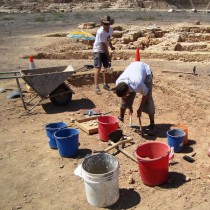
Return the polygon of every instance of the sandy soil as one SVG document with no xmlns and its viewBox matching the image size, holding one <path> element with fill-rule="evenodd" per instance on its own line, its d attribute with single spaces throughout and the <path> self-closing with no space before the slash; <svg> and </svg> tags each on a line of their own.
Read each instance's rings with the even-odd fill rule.
<svg viewBox="0 0 210 210">
<path fill-rule="evenodd" d="M 6 99 L 10 92 L 17 89 L 15 79 L 0 80 L 0 87 L 8 90 L 0 95 L 0 111 L 1 115 L 0 128 L 1 139 L 0 144 L 0 165 L 1 169 L 0 178 L 0 209 L 94 209 L 98 209 L 87 203 L 83 180 L 72 173 L 85 156 L 95 150 L 104 150 L 108 144 L 98 139 L 98 134 L 89 135 L 80 129 L 79 138 L 80 145 L 78 157 L 72 158 L 61 158 L 57 150 L 53 150 L 49 147 L 44 127 L 45 123 L 63 121 L 76 128 L 75 124 L 70 121 L 82 117 L 78 110 L 84 108 L 101 108 L 104 112 L 111 111 L 111 115 L 118 116 L 120 100 L 111 92 L 103 90 L 101 95 L 96 95 L 93 90 L 93 75 L 91 71 L 85 75 L 78 73 L 68 79 L 75 93 L 70 104 L 64 107 L 55 106 L 47 99 L 28 114 L 25 113 L 20 98 L 10 100 Z M 126 114 L 125 124 L 119 124 L 125 134 L 133 137 L 135 144 L 130 145 L 125 149 L 132 154 L 140 143 L 154 141 L 168 142 L 166 133 L 173 124 L 184 123 L 188 125 L 189 141 L 181 153 L 175 153 L 175 157 L 169 167 L 169 180 L 161 186 L 149 187 L 142 183 L 138 169 L 138 164 L 115 150 L 109 151 L 120 161 L 120 173 L 119 177 L 120 197 L 116 204 L 107 209 L 200 209 L 205 210 L 209 209 L 210 185 L 210 159 L 207 155 L 207 150 L 210 145 L 209 135 L 210 117 L 209 102 L 210 104 L 209 61 L 193 62 L 182 62 L 178 60 L 148 59 L 143 52 L 141 59 L 151 65 L 154 75 L 154 98 L 156 106 L 156 123 L 159 131 L 155 137 L 146 136 L 143 138 L 126 126 L 130 122 Z M 66 38 L 46 37 L 47 34 L 60 33 L 66 33 L 72 30 L 76 30 L 77 24 L 85 21 L 96 21 L 103 12 L 87 12 L 64 14 L 45 14 L 44 20 L 42 14 L 1 14 L 0 28 L 1 57 L 0 62 L 0 72 L 24 69 L 28 68 L 28 59 L 22 57 L 52 49 L 53 45 L 56 49 L 64 43 Z M 178 22 L 186 26 L 196 20 L 200 20 L 202 24 L 208 25 L 209 14 L 193 13 L 177 13 L 173 14 L 161 13 L 151 13 L 150 16 L 157 17 L 152 21 L 137 21 L 134 17 L 139 16 L 139 12 L 110 12 L 115 18 L 117 23 L 123 25 L 147 25 L 156 24 L 162 26 L 168 26 L 176 28 Z M 76 70 L 85 64 L 92 64 L 92 59 L 35 59 L 35 63 L 38 68 L 45 67 L 67 65 L 71 64 Z M 114 60 L 112 65 L 115 70 L 122 70 L 134 57 L 127 60 Z M 195 65 L 198 75 L 175 73 L 163 73 L 162 70 L 167 70 L 191 72 Z M 183 155 L 195 153 L 195 162 L 189 163 L 183 159 Z M 142 119 L 143 128 L 148 125 L 148 117 L 143 114 Z M 112 74 L 111 79 L 111 86 L 114 87 L 114 82 L 118 74 Z M 134 111 L 138 108 L 139 95 L 134 104 Z M 30 99 L 31 94 L 24 92 L 25 98 Z M 24 83 L 21 79 L 21 87 L 26 90 Z M 133 123 L 138 124 L 138 119 L 134 118 Z M 131 177 L 135 183 L 128 184 Z M 140 15 L 148 17 L 148 12 Z"/>
</svg>

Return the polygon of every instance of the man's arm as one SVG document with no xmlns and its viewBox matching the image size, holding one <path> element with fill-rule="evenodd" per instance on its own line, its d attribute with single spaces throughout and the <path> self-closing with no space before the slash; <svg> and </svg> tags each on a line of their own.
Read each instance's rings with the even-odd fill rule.
<svg viewBox="0 0 210 210">
<path fill-rule="evenodd" d="M 133 108 L 128 102 L 128 96 L 124 96 L 123 98 L 122 96 L 122 99 L 127 106 L 127 107 L 129 110 L 130 114 L 133 114 Z"/>
<path fill-rule="evenodd" d="M 112 44 L 111 40 L 109 41 L 109 45 L 111 49 L 111 50 L 115 50 L 115 48 Z"/>
</svg>

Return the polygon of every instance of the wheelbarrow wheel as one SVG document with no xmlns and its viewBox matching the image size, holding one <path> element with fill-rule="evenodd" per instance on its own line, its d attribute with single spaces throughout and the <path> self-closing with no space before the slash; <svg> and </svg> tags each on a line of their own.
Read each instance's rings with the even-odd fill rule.
<svg viewBox="0 0 210 210">
<path fill-rule="evenodd" d="M 69 104 L 72 98 L 72 92 L 69 92 L 65 93 L 63 92 L 70 91 L 70 89 L 64 84 L 62 84 L 56 88 L 53 92 L 51 92 L 49 96 L 50 96 L 50 101 L 55 105 L 61 106 L 65 106 L 65 105 Z"/>
</svg>

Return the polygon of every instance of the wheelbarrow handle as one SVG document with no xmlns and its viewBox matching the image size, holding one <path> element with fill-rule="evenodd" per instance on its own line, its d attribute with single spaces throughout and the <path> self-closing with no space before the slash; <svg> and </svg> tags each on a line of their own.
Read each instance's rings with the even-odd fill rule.
<svg viewBox="0 0 210 210">
<path fill-rule="evenodd" d="M 11 79 L 24 78 L 21 76 L 9 76 L 7 77 L 0 77 L 0 81 L 2 79 Z"/>
<path fill-rule="evenodd" d="M 10 75 L 14 74 L 14 76 L 1 76 L 0 79 L 13 79 L 16 78 L 14 79 L 21 78 L 23 77 L 21 76 L 16 75 L 21 73 L 18 71 L 11 71 L 9 72 L 0 72 L 0 75 Z"/>
<path fill-rule="evenodd" d="M 21 73 L 18 71 L 11 71 L 7 72 L 0 72 L 0 74 L 10 74 Z"/>
</svg>

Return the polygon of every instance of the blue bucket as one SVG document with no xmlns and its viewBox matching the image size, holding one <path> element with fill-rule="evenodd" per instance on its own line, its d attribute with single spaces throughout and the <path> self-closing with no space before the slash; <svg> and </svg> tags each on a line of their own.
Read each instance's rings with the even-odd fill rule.
<svg viewBox="0 0 210 210">
<path fill-rule="evenodd" d="M 184 145 L 184 141 L 185 135 L 186 135 L 184 131 L 180 129 L 173 129 L 168 131 L 167 130 L 167 134 L 168 144 L 169 146 L 174 148 L 174 152 L 178 152 L 182 151 Z"/>
<path fill-rule="evenodd" d="M 77 155 L 78 154 L 79 140 L 79 133 L 78 129 L 72 128 L 66 128 L 59 130 L 54 133 L 54 137 L 55 137 L 59 153 L 61 157 L 73 157 Z"/>
<path fill-rule="evenodd" d="M 56 122 L 52 123 L 49 123 L 45 125 L 46 132 L 48 139 L 48 141 L 50 148 L 55 149 L 57 149 L 57 146 L 56 141 L 54 135 L 55 132 L 63 128 L 66 128 L 67 126 L 67 124 L 63 122 Z"/>
</svg>

